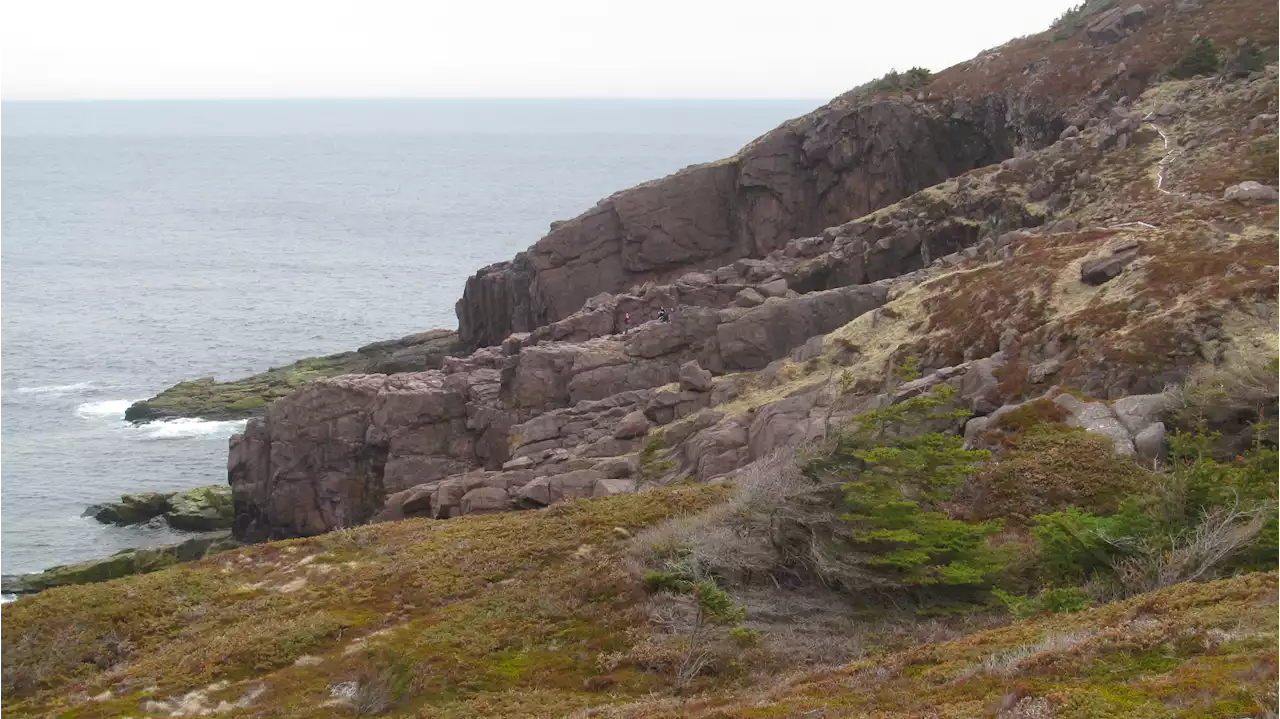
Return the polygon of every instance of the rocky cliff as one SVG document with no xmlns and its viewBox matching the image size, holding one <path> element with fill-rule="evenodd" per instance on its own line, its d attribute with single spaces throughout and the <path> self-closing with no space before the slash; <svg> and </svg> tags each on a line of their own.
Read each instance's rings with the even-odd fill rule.
<svg viewBox="0 0 1280 719">
<path fill-rule="evenodd" d="M 1241 11 L 1170 4 L 1098 10 L 1041 36 L 1022 39 L 943 73 L 911 94 L 852 94 L 774 131 L 730 158 L 618 193 L 553 232 L 510 262 L 486 268 L 471 279 L 458 305 L 461 340 L 479 348 L 424 372 L 356 375 L 318 381 L 276 402 L 232 442 L 229 467 L 240 539 L 309 535 L 376 519 L 485 513 L 633 490 L 683 477 L 714 481 L 773 451 L 820 436 L 858 411 L 896 401 L 941 382 L 958 388 L 958 407 L 978 420 L 1036 397 L 1086 397 L 1070 420 L 1150 459 L 1160 455 L 1159 411 L 1125 423 L 1098 401 L 1159 393 L 1194 372 L 1271 346 L 1276 262 L 1274 190 L 1230 188 L 1245 181 L 1275 179 L 1275 70 L 1225 67 L 1211 78 L 1167 82 L 1153 63 L 1176 60 L 1189 23 L 1218 34 L 1233 33 Z M 1256 43 L 1219 40 L 1239 56 Z M 655 319 L 663 307 L 677 307 L 670 323 Z"/>
<path fill-rule="evenodd" d="M 726 160 L 688 168 L 668 177 L 619 192 L 577 218 L 557 224 L 548 235 L 510 261 L 486 267 L 469 279 L 457 309 L 461 339 L 475 347 L 499 343 L 511 332 L 527 332 L 576 312 L 587 299 L 601 292 L 616 292 L 647 280 L 664 281 L 694 269 L 713 269 L 739 258 L 763 257 L 794 238 L 813 235 L 825 228 L 856 218 L 947 178 L 1012 156 L 1016 148 L 1042 146 L 1063 128 L 1062 120 L 1027 103 L 1016 107 L 997 94 L 974 104 L 923 94 L 918 102 L 914 97 L 840 100 L 768 133 Z"/>
</svg>

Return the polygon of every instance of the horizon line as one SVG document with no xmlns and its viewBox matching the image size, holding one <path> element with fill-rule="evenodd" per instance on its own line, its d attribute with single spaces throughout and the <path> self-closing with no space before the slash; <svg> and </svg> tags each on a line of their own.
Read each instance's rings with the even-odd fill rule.
<svg viewBox="0 0 1280 719">
<path fill-rule="evenodd" d="M 705 102 L 750 102 L 827 101 L 821 97 L 783 96 L 759 97 L 625 96 L 488 96 L 477 97 L 457 96 L 368 96 L 246 97 L 178 97 L 172 98 L 154 97 L 101 98 L 0 98 L 0 103 L 10 104 L 107 103 L 158 103 L 240 102 L 244 103 L 267 102 L 345 102 L 354 101 L 399 102 L 437 101 L 448 102 L 469 102 L 554 101 L 559 102 L 582 101 Z"/>
</svg>

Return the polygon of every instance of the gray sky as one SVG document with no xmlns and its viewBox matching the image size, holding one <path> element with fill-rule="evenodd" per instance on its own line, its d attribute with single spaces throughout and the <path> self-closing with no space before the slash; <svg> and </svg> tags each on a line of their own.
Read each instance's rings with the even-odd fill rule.
<svg viewBox="0 0 1280 719">
<path fill-rule="evenodd" d="M 891 69 L 921 65 L 938 70 L 1017 36 L 1044 29 L 1072 0 L 900 0 L 896 2 L 845 0 L 630 0 L 526 0 L 522 2 L 329 0 L 8 0 L 0 17 L 0 94 L 6 99 L 393 97 L 502 97 L 827 98 Z"/>
</svg>

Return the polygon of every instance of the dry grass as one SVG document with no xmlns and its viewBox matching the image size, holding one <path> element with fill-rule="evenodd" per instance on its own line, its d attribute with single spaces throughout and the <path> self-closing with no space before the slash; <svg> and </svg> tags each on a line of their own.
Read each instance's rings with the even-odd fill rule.
<svg viewBox="0 0 1280 719">
<path fill-rule="evenodd" d="M 1186 584 L 1077 614 L 1048 616 L 884 656 L 859 660 L 837 669 L 817 670 L 794 676 L 785 683 L 729 697 L 709 696 L 681 701 L 648 701 L 599 713 L 617 719 L 838 716 L 845 717 L 902 717 L 1042 716 L 1115 718 L 1141 716 L 1229 717 L 1262 715 L 1274 702 L 1269 698 L 1276 682 L 1276 576 L 1274 572 L 1200 584 Z M 1040 713 L 1014 713 L 1017 706 Z"/>
<path fill-rule="evenodd" d="M 1200 10 L 1177 11 L 1174 0 L 1162 0 L 1143 4 L 1149 16 L 1136 33 L 1112 45 L 1092 48 L 1084 32 L 1089 16 L 1065 28 L 1057 28 L 1015 40 L 937 74 L 927 89 L 942 96 L 959 96 L 975 99 L 998 93 L 1017 92 L 1036 96 L 1064 111 L 1073 98 L 1086 97 L 1099 86 L 1115 97 L 1139 95 L 1140 90 L 1181 55 L 1196 33 L 1213 39 L 1219 47 L 1232 47 L 1238 37 L 1248 37 L 1264 45 L 1276 45 L 1277 7 L 1263 0 L 1237 0 L 1205 4 Z M 1117 76 L 1114 71 L 1123 61 L 1126 71 Z"/>
<path fill-rule="evenodd" d="M 255 546 L 151 574 L 96 584 L 55 589 L 3 606 L 4 715 L 102 717 L 130 715 L 154 697 L 181 696 L 219 682 L 227 684 L 207 694 L 208 703 L 236 702 L 252 683 L 268 687 L 251 706 L 262 715 L 310 717 L 349 714 L 356 703 L 372 714 L 386 692 L 389 712 L 426 711 L 465 716 L 539 714 L 560 715 L 602 699 L 602 686 L 621 696 L 643 696 L 663 680 L 627 667 L 599 681 L 596 656 L 624 650 L 639 640 L 627 630 L 644 626 L 643 591 L 625 569 L 626 544 L 614 535 L 617 527 L 633 531 L 675 515 L 703 510 L 725 496 L 721 488 L 700 485 L 566 504 L 546 510 L 442 521 L 414 520 L 357 528 L 339 534 Z M 350 699 L 333 706 L 329 687 L 355 681 Z M 108 692 L 112 698 L 97 702 L 75 700 Z M 278 591 L 302 578 L 307 581 L 293 592 Z"/>
</svg>

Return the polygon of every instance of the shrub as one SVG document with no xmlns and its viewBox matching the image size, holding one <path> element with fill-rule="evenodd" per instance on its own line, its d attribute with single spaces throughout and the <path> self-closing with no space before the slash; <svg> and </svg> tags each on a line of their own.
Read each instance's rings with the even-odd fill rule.
<svg viewBox="0 0 1280 719">
<path fill-rule="evenodd" d="M 1252 426 L 1273 416 L 1280 393 L 1277 378 L 1280 363 L 1274 355 L 1251 354 L 1231 355 L 1219 366 L 1201 368 L 1192 374 L 1184 385 L 1171 394 L 1174 400 L 1173 415 L 1177 427 L 1188 432 L 1225 432 L 1231 435 L 1215 441 L 1215 451 L 1220 457 L 1233 456 L 1249 446 L 1254 432 L 1261 429 L 1263 438 L 1275 443 L 1275 425 Z"/>
<path fill-rule="evenodd" d="M 1200 523 L 1189 531 L 1173 539 L 1167 549 L 1160 541 L 1143 541 L 1132 555 L 1115 560 L 1110 567 L 1127 595 L 1135 595 L 1187 581 L 1198 581 L 1216 578 L 1228 564 L 1229 560 L 1254 541 L 1268 520 L 1274 521 L 1274 514 L 1270 507 L 1259 507 L 1243 510 L 1238 507 L 1216 509 L 1204 514 Z"/>
<path fill-rule="evenodd" d="M 1033 515 L 1050 513 L 1071 505 L 1093 512 L 1108 513 L 1116 511 L 1124 498 L 1132 494 L 1148 474 L 1129 458 L 1117 455 L 1109 438 L 1088 432 L 1081 428 L 1047 424 L 1030 424 L 1027 430 L 1003 439 L 1009 448 L 999 460 L 985 467 L 974 476 L 968 487 L 973 516 L 977 518 L 1003 517 L 1017 524 L 1026 524 Z M 1009 423 L 1022 426 L 1031 422 L 1035 403 L 1031 403 L 1016 411 L 999 417 L 1001 425 L 1009 416 L 1026 410 L 1028 417 L 1016 417 Z"/>
<path fill-rule="evenodd" d="M 1266 58 L 1262 47 L 1253 42 L 1246 42 L 1239 46 L 1224 59 L 1223 66 L 1224 74 L 1229 76 L 1244 77 L 1253 72 L 1265 70 Z"/>
<path fill-rule="evenodd" d="M 1045 576 L 1068 582 L 1084 581 L 1100 570 L 1107 571 L 1116 559 L 1132 551 L 1136 544 L 1136 537 L 1151 533 L 1154 525 L 1136 503 L 1127 503 L 1121 512 L 1105 518 L 1073 507 L 1046 515 L 1034 516 L 1031 533 L 1039 546 L 1037 564 Z"/>
<path fill-rule="evenodd" d="M 727 638 L 743 646 L 760 641 L 758 633 L 739 626 L 746 616 L 746 611 L 712 579 L 666 572 L 647 572 L 643 578 L 647 588 L 685 596 L 692 600 L 693 618 L 683 636 L 684 648 L 674 668 L 676 689 L 683 690 L 716 659 L 718 641 Z"/>
<path fill-rule="evenodd" d="M 932 72 L 925 68 L 916 66 L 905 72 L 899 72 L 894 68 L 881 77 L 858 86 L 849 91 L 847 95 L 856 97 L 866 95 L 889 92 L 904 92 L 914 90 L 927 85 L 932 79 Z"/>
<path fill-rule="evenodd" d="M 1063 406 L 1047 398 L 1040 398 L 1026 403 L 1013 410 L 1004 413 L 999 416 L 996 423 L 998 429 L 1013 431 L 1024 431 L 1043 424 L 1060 424 L 1066 420 L 1069 414 Z"/>
<path fill-rule="evenodd" d="M 1022 619 L 1041 614 L 1069 613 L 1083 611 L 1089 607 L 1090 601 L 1084 591 L 1076 587 L 1066 587 L 1058 588 L 1050 587 L 1042 590 L 1034 597 L 1023 597 L 1011 594 L 997 588 L 993 591 L 993 595 L 1006 606 L 1014 617 Z"/>
<path fill-rule="evenodd" d="M 1212 40 L 1206 37 L 1198 37 L 1193 40 L 1191 45 L 1183 55 L 1177 60 L 1168 73 L 1170 77 L 1177 79 L 1188 79 L 1197 75 L 1207 75 L 1215 73 L 1218 69 L 1220 61 L 1219 54 Z"/>
<path fill-rule="evenodd" d="M 950 407 L 956 390 L 943 384 L 928 394 L 854 417 L 850 429 L 838 435 L 828 453 L 811 459 L 803 470 L 816 487 L 826 488 L 776 519 L 772 540 L 792 570 L 816 573 L 824 582 L 855 593 L 870 589 L 920 600 L 939 598 L 952 593 L 928 591 L 924 588 L 956 587 L 961 598 L 984 583 L 1004 562 L 986 540 L 1000 529 L 999 522 L 966 522 L 950 518 L 938 509 L 989 454 L 984 451 L 964 451 L 960 437 L 921 429 L 958 416 Z M 822 507 L 823 499 L 835 506 Z"/>
<path fill-rule="evenodd" d="M 1044 575 L 1073 581 L 1102 577 L 1118 582 L 1123 593 L 1130 594 L 1179 582 L 1201 580 L 1236 571 L 1274 570 L 1277 556 L 1276 482 L 1277 454 L 1275 448 L 1261 442 L 1231 462 L 1219 462 L 1209 455 L 1214 436 L 1201 434 L 1175 434 L 1171 439 L 1172 465 L 1144 494 L 1131 496 L 1114 515 L 1102 516 L 1074 507 L 1034 517 L 1031 533 L 1039 545 L 1038 566 Z"/>
<path fill-rule="evenodd" d="M 919 366 L 919 358 L 913 354 L 909 354 L 894 369 L 894 376 L 899 380 L 903 382 L 909 382 L 921 377 L 921 372 Z"/>
</svg>

